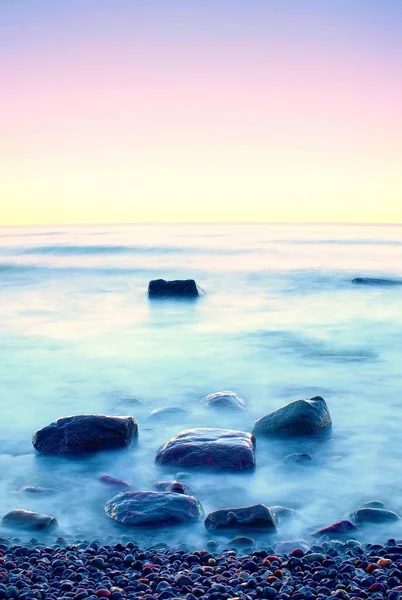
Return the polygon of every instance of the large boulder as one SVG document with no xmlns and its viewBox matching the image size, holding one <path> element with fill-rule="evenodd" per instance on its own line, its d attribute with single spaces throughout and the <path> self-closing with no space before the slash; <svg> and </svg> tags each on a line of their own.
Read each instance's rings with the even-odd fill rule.
<svg viewBox="0 0 402 600">
<path fill-rule="evenodd" d="M 245 410 L 245 402 L 239 395 L 234 392 L 230 391 L 223 391 L 210 394 L 203 398 L 202 402 L 206 407 L 220 411 L 237 412 Z"/>
<path fill-rule="evenodd" d="M 265 531 L 276 532 L 276 527 L 274 517 L 269 508 L 261 503 L 256 505 L 237 508 L 222 509 L 211 512 L 207 517 L 205 521 L 205 526 L 207 530 L 217 532 L 235 529 L 245 531 Z"/>
<path fill-rule="evenodd" d="M 33 437 L 32 442 L 36 450 L 43 454 L 51 454 L 72 455 L 115 449 L 128 446 L 137 435 L 138 431 L 137 424 L 134 418 L 130 416 L 119 417 L 100 415 L 79 415 L 75 416 L 64 417 L 36 432 Z"/>
<path fill-rule="evenodd" d="M 150 281 L 148 287 L 148 294 L 149 298 L 195 298 L 202 294 L 202 290 L 197 285 L 194 279 L 167 281 L 163 279 L 159 279 Z"/>
<path fill-rule="evenodd" d="M 45 529 L 56 526 L 57 524 L 55 517 L 49 515 L 22 509 L 13 509 L 2 517 L 2 524 L 6 526 L 37 530 Z"/>
<path fill-rule="evenodd" d="M 364 524 L 368 523 L 372 524 L 376 523 L 376 524 L 399 521 L 400 517 L 395 512 L 388 510 L 380 508 L 365 507 L 358 510 L 351 514 L 351 518 L 358 524 Z"/>
<path fill-rule="evenodd" d="M 172 465 L 182 467 L 206 468 L 219 470 L 240 471 L 249 470 L 255 468 L 255 440 L 253 435 L 242 431 L 208 428 L 200 428 L 196 429 L 185 430 L 170 440 L 159 449 L 156 456 L 156 463 L 163 465 Z"/>
<path fill-rule="evenodd" d="M 253 434 L 263 436 L 292 437 L 311 435 L 322 433 L 330 429 L 332 424 L 330 414 L 325 400 L 322 397 L 318 396 L 310 399 L 305 399 L 297 400 L 259 419 L 255 424 L 253 428 Z"/>
<path fill-rule="evenodd" d="M 195 497 L 180 493 L 168 492 L 144 491 L 129 491 L 120 493 L 114 497 L 105 504 L 105 512 L 108 517 L 124 525 L 133 526 L 154 526 L 171 525 L 200 520 L 203 516 L 203 510 L 200 503 Z"/>
</svg>

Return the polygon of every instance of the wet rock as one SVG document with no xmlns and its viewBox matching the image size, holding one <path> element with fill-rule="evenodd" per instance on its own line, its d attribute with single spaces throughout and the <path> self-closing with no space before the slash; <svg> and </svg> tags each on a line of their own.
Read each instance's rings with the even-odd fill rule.
<svg viewBox="0 0 402 600">
<path fill-rule="evenodd" d="M 159 491 L 179 493 L 186 494 L 191 494 L 191 490 L 190 486 L 179 481 L 173 480 L 168 480 L 166 481 L 162 481 L 156 482 L 153 486 L 155 490 Z"/>
<path fill-rule="evenodd" d="M 255 540 L 252 538 L 245 536 L 237 536 L 228 542 L 226 545 L 229 548 L 239 548 L 253 547 L 255 544 Z"/>
<path fill-rule="evenodd" d="M 269 506 L 269 508 L 277 524 L 281 523 L 288 520 L 298 518 L 300 514 L 294 509 L 290 508 L 279 505 Z"/>
<path fill-rule="evenodd" d="M 47 495 L 51 495 L 56 493 L 57 491 L 56 489 L 37 486 L 26 485 L 19 489 L 20 492 L 30 494 Z"/>
<path fill-rule="evenodd" d="M 290 437 L 312 435 L 322 433 L 329 430 L 332 423 L 326 402 L 322 397 L 318 396 L 310 399 L 297 400 L 259 419 L 255 424 L 253 430 L 253 434 L 263 436 Z"/>
<path fill-rule="evenodd" d="M 212 409 L 221 411 L 234 412 L 245 411 L 245 402 L 239 395 L 234 392 L 230 391 L 221 391 L 223 392 L 218 392 L 207 395 L 202 401 L 205 406 Z"/>
<path fill-rule="evenodd" d="M 351 514 L 351 518 L 358 524 L 371 523 L 384 523 L 397 521 L 401 518 L 394 512 L 386 509 L 375 508 L 365 507 L 367 508 L 362 508 Z"/>
<path fill-rule="evenodd" d="M 350 531 L 354 531 L 359 530 L 357 526 L 349 520 L 341 520 L 336 522 L 335 522 L 330 525 L 320 529 L 316 531 L 311 535 L 316 537 L 324 535 L 331 537 L 348 534 Z"/>
<path fill-rule="evenodd" d="M 2 524 L 6 526 L 23 528 L 28 529 L 34 529 L 38 530 L 56 526 L 58 521 L 53 516 L 23 509 L 15 509 L 4 515 L 2 519 Z"/>
<path fill-rule="evenodd" d="M 267 506 L 260 504 L 255 505 L 238 508 L 234 508 L 222 509 L 211 512 L 207 517 L 204 524 L 207 530 L 216 532 L 236 529 L 239 530 L 273 532 L 277 531 L 273 515 Z"/>
<path fill-rule="evenodd" d="M 310 549 L 308 544 L 303 540 L 287 540 L 289 541 L 284 541 L 276 543 L 274 547 L 276 553 L 281 554 L 288 554 L 295 550 L 300 549 L 306 552 Z"/>
<path fill-rule="evenodd" d="M 202 290 L 197 285 L 194 279 L 167 281 L 163 279 L 159 279 L 150 281 L 148 287 L 148 294 L 149 298 L 195 298 L 202 294 Z"/>
<path fill-rule="evenodd" d="M 402 285 L 402 281 L 394 279 L 381 278 L 361 277 L 357 277 L 352 280 L 352 283 L 357 285 L 380 286 L 389 286 Z"/>
<path fill-rule="evenodd" d="M 312 457 L 307 453 L 293 453 L 288 455 L 284 458 L 284 462 L 290 464 L 307 464 L 311 462 L 312 461 Z"/>
<path fill-rule="evenodd" d="M 153 422 L 158 423 L 166 421 L 178 421 L 182 419 L 187 416 L 187 411 L 180 407 L 164 407 L 152 410 L 148 418 L 148 422 Z"/>
<path fill-rule="evenodd" d="M 383 502 L 379 501 L 370 501 L 363 503 L 362 508 L 370 508 L 385 509 L 385 505 Z"/>
<path fill-rule="evenodd" d="M 182 494 L 169 492 L 139 491 L 131 491 L 127 492 L 122 492 L 110 500 L 105 505 L 105 512 L 108 517 L 124 525 L 133 526 L 151 526 L 172 525 L 181 523 L 197 521 L 201 519 L 203 515 L 203 510 L 201 504 L 195 497 Z"/>
<path fill-rule="evenodd" d="M 129 483 L 123 480 L 107 475 L 103 475 L 99 477 L 99 481 L 106 484 L 117 488 L 124 489 L 130 489 L 131 487 Z"/>
<path fill-rule="evenodd" d="M 173 465 L 181 467 L 209 468 L 218 470 L 241 471 L 253 469 L 255 465 L 255 457 L 254 453 L 255 443 L 254 436 L 248 433 L 233 430 L 205 428 L 186 430 L 180 433 L 165 444 L 158 451 L 156 457 L 156 463 L 163 465 Z"/>
<path fill-rule="evenodd" d="M 120 417 L 101 415 L 78 415 L 76 416 L 64 417 L 36 432 L 33 437 L 32 442 L 37 451 L 44 454 L 50 454 L 73 455 L 115 449 L 130 445 L 138 431 L 137 424 L 134 418 L 130 416 Z"/>
</svg>

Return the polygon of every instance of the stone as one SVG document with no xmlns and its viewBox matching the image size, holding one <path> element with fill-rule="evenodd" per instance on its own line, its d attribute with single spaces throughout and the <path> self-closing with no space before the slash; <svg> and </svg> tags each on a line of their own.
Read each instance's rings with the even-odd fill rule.
<svg viewBox="0 0 402 600">
<path fill-rule="evenodd" d="M 253 434 L 257 436 L 284 437 L 292 437 L 313 435 L 325 432 L 330 429 L 332 424 L 330 415 L 325 401 L 322 397 L 318 396 L 310 399 L 303 399 L 294 401 L 259 419 L 255 424 L 253 428 Z"/>
<path fill-rule="evenodd" d="M 220 509 L 209 513 L 204 523 L 207 530 L 216 532 L 230 530 L 262 531 L 267 532 L 276 532 L 276 527 L 274 518 L 268 507 L 262 504 L 255 505 L 237 508 Z"/>
<path fill-rule="evenodd" d="M 349 520 L 342 520 L 335 522 L 330 525 L 320 529 L 311 534 L 312 536 L 316 537 L 324 535 L 331 537 L 335 537 L 339 535 L 343 535 L 347 534 L 351 531 L 357 531 L 358 527 L 353 523 Z"/>
<path fill-rule="evenodd" d="M 191 494 L 191 490 L 190 486 L 179 481 L 173 480 L 162 481 L 156 482 L 153 486 L 155 490 L 160 491 L 168 491 L 176 493 Z"/>
<path fill-rule="evenodd" d="M 61 418 L 36 432 L 32 440 L 33 445 L 38 452 L 45 454 L 75 455 L 120 448 L 128 446 L 138 434 L 138 428 L 135 419 L 130 416 L 82 415 Z"/>
<path fill-rule="evenodd" d="M 215 410 L 231 412 L 237 412 L 245 410 L 245 403 L 243 399 L 239 395 L 234 392 L 230 391 L 223 391 L 210 394 L 203 398 L 202 403 L 207 407 Z"/>
<path fill-rule="evenodd" d="M 242 431 L 208 428 L 200 428 L 196 429 L 185 430 L 170 440 L 159 449 L 156 456 L 156 463 L 162 465 L 172 465 L 186 468 L 190 467 L 232 471 L 243 471 L 253 469 L 255 465 L 255 440 L 253 435 Z"/>
<path fill-rule="evenodd" d="M 167 281 L 163 279 L 159 279 L 150 281 L 148 287 L 148 294 L 149 298 L 195 298 L 199 296 L 203 293 L 196 283 L 194 279 Z"/>
<path fill-rule="evenodd" d="M 291 554 L 289 553 L 296 549 L 301 549 L 305 552 L 309 551 L 310 547 L 304 540 L 288 540 L 286 541 L 278 542 L 274 547 L 275 552 L 279 554 Z"/>
<path fill-rule="evenodd" d="M 124 525 L 131 526 L 154 526 L 171 525 L 199 521 L 203 515 L 203 510 L 201 504 L 195 497 L 184 494 L 169 492 L 143 491 L 130 491 L 126 492 L 122 492 L 110 500 L 105 505 L 105 512 L 108 517 Z"/>
<path fill-rule="evenodd" d="M 362 508 L 351 514 L 351 518 L 358 524 L 371 523 L 384 523 L 397 521 L 401 518 L 394 512 L 389 510 L 379 508 L 375 508 L 365 507 L 367 508 Z"/>
<path fill-rule="evenodd" d="M 284 459 L 285 464 L 286 463 L 293 464 L 307 464 L 311 462 L 312 461 L 312 457 L 307 453 L 294 453 L 287 455 Z"/>
<path fill-rule="evenodd" d="M 7 526 L 38 530 L 45 529 L 56 526 L 58 521 L 53 516 L 23 509 L 13 509 L 2 517 L 2 524 Z"/>
<path fill-rule="evenodd" d="M 286 507 L 279 505 L 269 506 L 269 508 L 277 524 L 290 519 L 294 519 L 299 517 L 299 513 L 294 509 Z"/>
<path fill-rule="evenodd" d="M 381 278 L 361 277 L 357 277 L 352 280 L 353 284 L 361 285 L 376 286 L 385 286 L 402 285 L 402 281 L 391 279 Z"/>
<path fill-rule="evenodd" d="M 99 477 L 99 481 L 106 484 L 117 488 L 126 489 L 130 489 L 131 487 L 129 483 L 123 480 L 107 475 L 103 475 Z"/>
<path fill-rule="evenodd" d="M 32 494 L 38 494 L 49 495 L 53 494 L 57 492 L 55 489 L 38 486 L 37 486 L 26 485 L 19 489 L 20 492 Z"/>
<path fill-rule="evenodd" d="M 148 417 L 148 422 L 153 422 L 157 423 L 167 421 L 177 421 L 187 416 L 187 411 L 180 407 L 165 407 L 152 410 Z"/>
<path fill-rule="evenodd" d="M 385 508 L 385 504 L 381 501 L 367 501 L 369 502 L 365 502 L 362 506 L 364 508 L 376 508 L 383 509 Z"/>
<path fill-rule="evenodd" d="M 255 544 L 255 540 L 252 538 L 245 536 L 237 536 L 228 542 L 226 545 L 229 548 L 238 548 L 253 547 Z"/>
</svg>

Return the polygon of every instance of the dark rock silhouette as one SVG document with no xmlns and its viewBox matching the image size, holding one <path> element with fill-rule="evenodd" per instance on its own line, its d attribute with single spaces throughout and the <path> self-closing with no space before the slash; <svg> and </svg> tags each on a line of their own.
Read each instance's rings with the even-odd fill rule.
<svg viewBox="0 0 402 600">
<path fill-rule="evenodd" d="M 206 407 L 217 410 L 230 412 L 239 411 L 245 411 L 245 404 L 243 399 L 239 395 L 234 392 L 230 391 L 223 391 L 210 394 L 203 398 L 202 402 Z"/>
<path fill-rule="evenodd" d="M 276 531 L 276 527 L 273 515 L 268 507 L 262 504 L 237 508 L 222 509 L 211 512 L 207 517 L 205 521 L 205 527 L 210 531 L 225 531 L 229 530 L 264 531 L 268 530 L 272 532 Z"/>
<path fill-rule="evenodd" d="M 259 419 L 255 424 L 253 428 L 253 434 L 263 436 L 292 437 L 311 435 L 318 434 L 330 429 L 332 424 L 330 414 L 325 400 L 322 397 L 318 396 L 308 400 L 306 399 L 297 400 Z"/>
<path fill-rule="evenodd" d="M 382 278 L 359 277 L 352 279 L 352 283 L 357 285 L 378 286 L 393 286 L 402 285 L 402 280 L 397 280 Z"/>
<path fill-rule="evenodd" d="M 136 421 L 132 416 L 119 417 L 100 415 L 79 415 L 75 416 L 64 417 L 36 432 L 32 440 L 33 445 L 38 452 L 45 454 L 73 455 L 121 448 L 129 445 L 137 435 L 138 430 Z"/>
<path fill-rule="evenodd" d="M 57 524 L 55 517 L 49 515 L 22 509 L 15 509 L 4 515 L 2 519 L 2 524 L 6 526 L 16 527 L 28 529 L 40 530 L 56 526 Z"/>
<path fill-rule="evenodd" d="M 150 281 L 148 287 L 148 294 L 149 298 L 195 298 L 201 295 L 202 291 L 193 279 L 167 281 L 163 279 L 159 279 Z"/>
</svg>

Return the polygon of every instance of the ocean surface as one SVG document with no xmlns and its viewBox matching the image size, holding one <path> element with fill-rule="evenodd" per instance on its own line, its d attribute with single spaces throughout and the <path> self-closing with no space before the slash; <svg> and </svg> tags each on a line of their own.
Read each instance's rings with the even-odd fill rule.
<svg viewBox="0 0 402 600">
<path fill-rule="evenodd" d="M 102 473 L 124 479 L 136 489 L 150 489 L 155 481 L 174 478 L 176 470 L 157 467 L 153 462 L 158 447 L 182 429 L 199 426 L 223 426 L 249 431 L 256 419 L 293 400 L 321 394 L 326 400 L 333 419 L 332 438 L 324 442 L 257 442 L 257 469 L 250 475 L 199 473 L 189 481 L 206 511 L 258 502 L 297 508 L 300 518 L 279 528 L 279 539 L 302 539 L 318 527 L 347 516 L 367 500 L 381 500 L 402 515 L 402 482 L 400 476 L 402 451 L 402 286 L 361 286 L 350 283 L 354 277 L 384 277 L 402 281 L 402 226 L 256 225 L 213 225 L 151 225 L 26 228 L 0 228 L 0 407 L 0 515 L 17 507 L 53 514 L 60 523 L 56 534 L 79 539 L 102 539 L 127 533 L 103 515 L 103 503 L 116 492 L 97 480 Z M 79 413 L 98 413 L 135 416 L 139 426 L 139 445 L 123 451 L 100 453 L 84 460 L 38 457 L 31 444 L 32 433 L 60 417 Z M 148 280 L 159 278 L 195 278 L 206 294 L 196 302 L 169 301 L 151 302 L 147 297 Z M 193 527 L 129 531 L 129 535 L 142 543 L 187 541 L 201 544 L 211 537 L 200 524 Z M 246 399 L 247 412 L 232 417 L 218 416 L 200 405 L 205 394 L 232 389 Z M 147 420 L 152 408 L 179 405 L 189 412 L 182 421 L 153 424 Z M 368 540 L 402 536 L 399 522 L 391 530 L 374 525 L 360 534 Z M 308 466 L 289 468 L 282 459 L 293 451 L 309 452 L 314 460 Z M 28 484 L 56 489 L 53 495 L 28 494 L 20 489 Z M 2 527 L 0 535 L 13 535 Z"/>
</svg>

